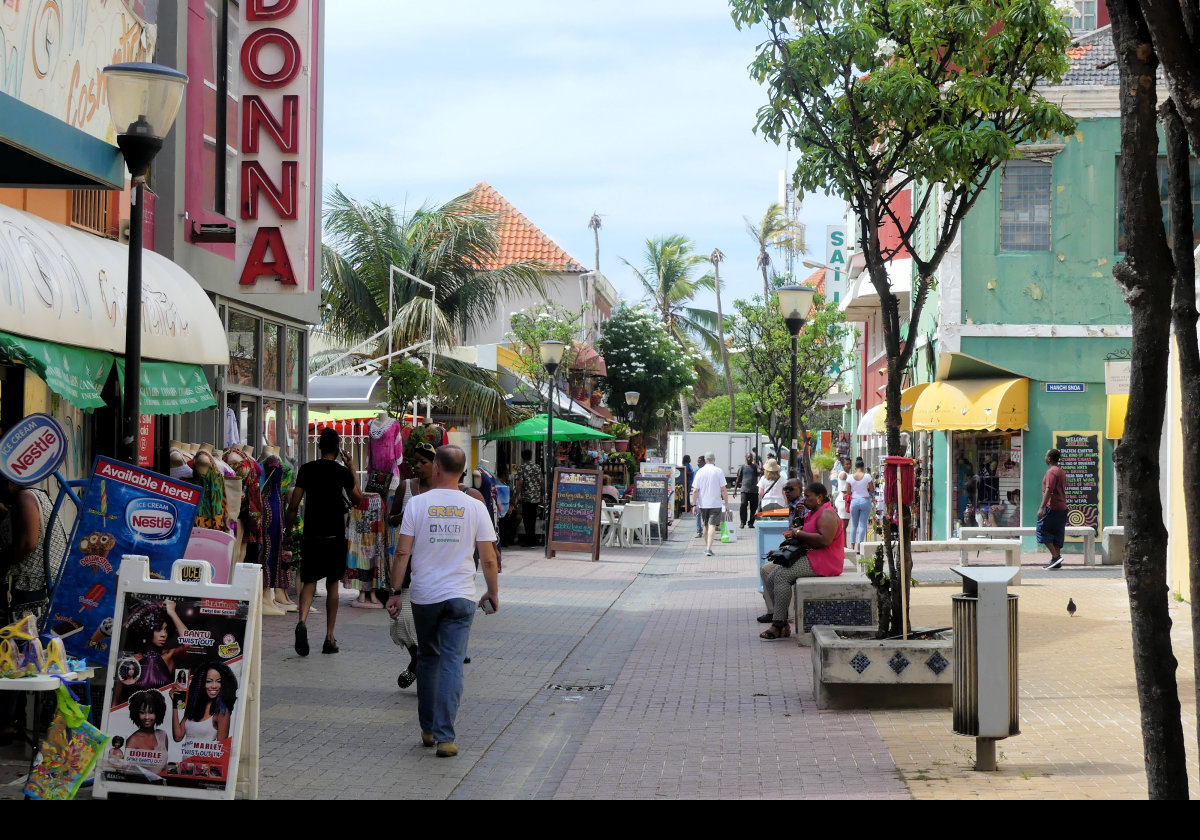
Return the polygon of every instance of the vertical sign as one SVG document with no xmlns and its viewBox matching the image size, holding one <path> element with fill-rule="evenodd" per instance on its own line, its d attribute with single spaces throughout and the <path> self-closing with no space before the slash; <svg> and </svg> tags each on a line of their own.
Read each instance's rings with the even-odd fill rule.
<svg viewBox="0 0 1200 840">
<path fill-rule="evenodd" d="M 315 173 L 313 112 L 316 106 L 313 89 L 317 59 L 314 19 L 315 0 L 245 0 L 240 5 L 243 40 L 239 52 L 241 95 L 238 217 L 235 264 L 241 291 L 255 293 L 284 292 L 302 294 L 310 290 L 313 267 L 312 229 Z"/>
<path fill-rule="evenodd" d="M 549 557 L 554 557 L 556 551 L 583 551 L 592 553 L 592 560 L 597 561 L 599 556 L 601 492 L 601 470 L 555 468 L 553 475 L 550 517 L 547 529 L 547 553 Z"/>
<path fill-rule="evenodd" d="M 1102 496 L 1102 449 L 1103 433 L 1096 431 L 1054 431 L 1053 436 L 1053 446 L 1061 452 L 1059 465 L 1066 474 L 1066 500 L 1068 508 L 1068 526 L 1091 526 L 1099 534 Z"/>
<path fill-rule="evenodd" d="M 838 302 L 845 291 L 844 287 L 848 277 L 849 246 L 847 239 L 846 227 L 842 225 L 826 225 L 826 254 L 825 263 L 837 272 L 836 276 L 826 276 L 826 298 Z"/>
<path fill-rule="evenodd" d="M 138 465 L 144 467 L 153 467 L 154 459 L 155 414 L 140 414 L 139 418 L 138 431 Z"/>
<path fill-rule="evenodd" d="M 657 524 L 663 539 L 667 533 L 669 493 L 672 481 L 669 475 L 641 475 L 634 477 L 634 500 L 660 504 Z"/>
<path fill-rule="evenodd" d="M 52 597 L 45 630 L 63 639 L 69 657 L 100 664 L 107 663 L 116 603 L 116 579 L 121 557 L 125 554 L 149 556 L 151 573 L 165 579 L 173 561 L 181 557 L 189 539 L 200 494 L 199 488 L 98 455 L 60 576 Z"/>
</svg>

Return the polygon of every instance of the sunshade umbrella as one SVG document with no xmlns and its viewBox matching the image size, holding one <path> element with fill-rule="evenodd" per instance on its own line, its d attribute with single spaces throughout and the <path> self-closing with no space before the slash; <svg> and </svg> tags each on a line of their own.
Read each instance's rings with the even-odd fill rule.
<svg viewBox="0 0 1200 840">
<path fill-rule="evenodd" d="M 495 431 L 479 437 L 486 440 L 537 441 L 546 439 L 548 419 L 546 414 L 540 414 L 505 429 Z M 553 424 L 554 441 L 581 441 L 614 439 L 612 435 L 579 424 L 556 418 Z"/>
</svg>

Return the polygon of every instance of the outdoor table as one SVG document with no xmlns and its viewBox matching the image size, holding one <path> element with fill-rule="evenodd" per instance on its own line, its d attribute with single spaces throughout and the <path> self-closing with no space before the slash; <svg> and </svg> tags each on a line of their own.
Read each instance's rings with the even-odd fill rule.
<svg viewBox="0 0 1200 840">
<path fill-rule="evenodd" d="M 608 532 L 603 543 L 607 546 L 622 546 L 620 535 L 620 518 L 624 509 L 624 505 L 607 506 L 609 505 L 601 505 L 602 527 L 607 526 Z"/>
</svg>

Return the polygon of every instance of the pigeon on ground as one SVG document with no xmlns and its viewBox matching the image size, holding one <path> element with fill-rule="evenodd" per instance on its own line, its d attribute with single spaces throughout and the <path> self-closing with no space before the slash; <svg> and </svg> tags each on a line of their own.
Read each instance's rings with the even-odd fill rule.
<svg viewBox="0 0 1200 840">
<path fill-rule="evenodd" d="M 1077 608 L 1075 603 L 1072 598 L 1069 598 L 1067 609 L 1068 612 L 1071 617 L 1075 616 Z"/>
</svg>

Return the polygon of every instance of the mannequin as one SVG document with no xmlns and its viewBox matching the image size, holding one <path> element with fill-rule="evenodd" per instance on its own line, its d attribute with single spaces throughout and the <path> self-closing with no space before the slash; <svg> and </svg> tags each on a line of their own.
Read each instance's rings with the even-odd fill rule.
<svg viewBox="0 0 1200 840">
<path fill-rule="evenodd" d="M 380 405 L 376 417 L 368 425 L 370 439 L 370 469 L 374 471 L 385 471 L 398 476 L 397 465 L 402 459 L 403 451 L 399 423 L 388 414 L 384 405 Z"/>
<path fill-rule="evenodd" d="M 284 516 L 284 502 L 283 489 L 284 467 L 277 455 L 268 455 L 262 462 L 263 472 L 261 490 L 263 510 L 260 538 L 260 559 L 267 577 L 267 586 L 275 591 L 276 598 L 282 589 L 284 600 L 291 581 L 291 571 L 282 566 L 282 543 Z"/>
<path fill-rule="evenodd" d="M 194 474 L 201 489 L 201 496 L 194 522 L 195 527 L 209 528 L 215 530 L 226 530 L 228 511 L 223 478 L 213 461 L 211 454 L 205 452 L 196 454 L 193 463 Z"/>
<path fill-rule="evenodd" d="M 189 462 L 190 458 L 184 450 L 184 446 L 181 442 L 172 440 L 170 444 L 169 462 L 169 471 L 172 478 L 183 480 L 191 480 L 193 476 L 193 470 Z"/>
<path fill-rule="evenodd" d="M 265 446 L 263 452 L 264 460 L 270 456 L 274 456 L 278 457 L 280 453 L 280 448 L 277 446 Z"/>
</svg>

